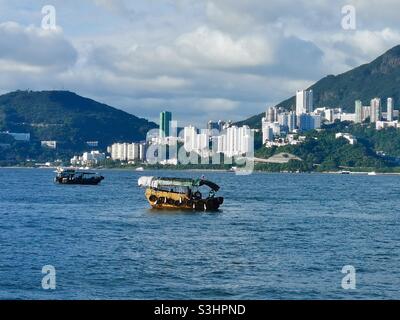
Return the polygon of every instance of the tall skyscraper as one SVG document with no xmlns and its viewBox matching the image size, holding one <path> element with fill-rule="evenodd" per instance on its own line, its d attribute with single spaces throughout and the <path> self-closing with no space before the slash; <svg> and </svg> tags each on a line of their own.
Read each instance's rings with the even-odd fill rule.
<svg viewBox="0 0 400 320">
<path fill-rule="evenodd" d="M 393 98 L 389 97 L 387 100 L 387 121 L 393 121 L 393 112 L 394 108 L 393 103 Z"/>
<path fill-rule="evenodd" d="M 375 98 L 371 100 L 371 123 L 374 123 L 381 120 L 381 99 L 379 98 Z"/>
<path fill-rule="evenodd" d="M 356 100 L 355 103 L 355 123 L 362 123 L 363 119 L 362 110 L 363 110 L 362 106 L 362 102 L 360 100 Z"/>
<path fill-rule="evenodd" d="M 299 116 L 302 114 L 309 113 L 313 111 L 313 91 L 311 90 L 300 90 L 296 92 L 296 115 Z"/>
<path fill-rule="evenodd" d="M 171 136 L 170 135 L 170 123 L 172 119 L 172 115 L 171 112 L 167 111 L 164 111 L 160 113 L 160 122 L 159 129 L 160 129 L 159 136 L 162 138 Z"/>
</svg>

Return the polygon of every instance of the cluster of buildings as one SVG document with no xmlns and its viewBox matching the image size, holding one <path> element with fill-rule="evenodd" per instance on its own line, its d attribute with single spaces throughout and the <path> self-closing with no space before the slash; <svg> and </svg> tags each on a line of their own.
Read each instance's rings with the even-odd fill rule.
<svg viewBox="0 0 400 320">
<path fill-rule="evenodd" d="M 394 100 L 390 96 L 386 101 L 386 112 L 383 112 L 381 98 L 376 97 L 370 100 L 370 105 L 363 105 L 361 100 L 355 100 L 355 113 L 344 113 L 341 108 L 336 108 L 332 109 L 326 108 L 319 108 L 315 109 L 315 112 L 321 114 L 326 122 L 333 122 L 337 120 L 342 121 L 348 121 L 356 123 L 362 123 L 368 121 L 375 124 L 377 130 L 387 127 L 398 127 L 399 110 L 394 110 Z"/>
<path fill-rule="evenodd" d="M 89 167 L 101 164 L 106 158 L 106 157 L 105 153 L 102 153 L 98 151 L 93 151 L 89 152 L 85 152 L 82 156 L 74 156 L 70 161 L 71 165 L 76 166 Z"/>
<path fill-rule="evenodd" d="M 228 157 L 240 156 L 251 151 L 253 142 L 251 130 L 248 126 L 237 127 L 230 122 L 226 123 L 221 120 L 217 122 L 209 122 L 206 130 L 204 129 L 198 130 L 193 126 L 184 127 L 183 132 L 183 145 L 186 152 L 194 152 L 204 157 L 211 156 L 215 154 L 222 154 Z"/>
<path fill-rule="evenodd" d="M 370 101 L 370 105 L 364 107 L 360 100 L 355 101 L 355 113 L 344 113 L 341 108 L 325 108 L 327 107 L 314 108 L 313 101 L 313 90 L 300 90 L 296 92 L 296 106 L 295 111 L 286 111 L 281 108 L 272 107 L 268 108 L 265 115 L 262 119 L 262 129 L 263 143 L 268 147 L 299 143 L 298 139 L 293 139 L 293 133 L 297 134 L 308 131 L 319 129 L 322 123 L 332 123 L 336 121 L 348 121 L 356 123 L 362 123 L 368 121 L 375 124 L 376 130 L 391 127 L 400 128 L 399 117 L 399 111 L 394 109 L 394 102 L 392 97 L 387 98 L 387 111 L 383 113 L 381 98 L 375 98 Z M 345 137 L 351 143 L 355 142 L 351 139 Z"/>
<path fill-rule="evenodd" d="M 204 158 L 213 156 L 218 154 L 228 157 L 240 156 L 253 151 L 253 130 L 246 126 L 236 126 L 230 121 L 226 122 L 221 120 L 217 121 L 209 121 L 205 129 L 199 129 L 192 125 L 186 126 L 181 129 L 178 134 L 176 121 L 172 121 L 172 116 L 171 112 L 165 111 L 160 113 L 160 126 L 158 132 L 148 134 L 147 144 L 154 146 L 175 146 L 182 145 L 186 153 L 196 154 Z M 159 164 L 173 164 L 175 165 L 179 163 L 178 159 L 172 158 L 168 156 L 167 159 L 160 160 Z M 178 156 L 173 154 L 172 157 Z"/>
<path fill-rule="evenodd" d="M 146 142 L 129 142 L 115 143 L 107 148 L 107 153 L 103 153 L 96 151 L 86 152 L 80 156 L 74 156 L 71 160 L 71 165 L 77 166 L 88 167 L 101 164 L 101 162 L 107 159 L 129 164 L 148 161 L 146 154 L 147 150 L 152 146 L 163 145 L 176 146 L 181 145 L 187 153 L 195 153 L 202 157 L 210 157 L 216 154 L 222 154 L 228 157 L 241 156 L 253 150 L 253 137 L 252 130 L 247 126 L 240 127 L 233 125 L 231 121 L 226 122 L 221 120 L 217 122 L 209 121 L 206 129 L 199 130 L 191 125 L 182 128 L 178 135 L 175 129 L 177 129 L 172 122 L 172 113 L 168 111 L 164 111 L 160 113 L 160 125 L 157 132 L 149 132 Z M 178 165 L 177 154 L 173 154 L 164 159 L 158 163 Z M 50 142 L 46 142 L 47 147 L 51 145 Z"/>
<path fill-rule="evenodd" d="M 132 162 L 139 161 L 143 162 L 146 158 L 145 159 L 146 143 L 115 143 L 107 148 L 107 152 L 111 155 L 111 159 L 115 161 L 128 162 Z"/>
<path fill-rule="evenodd" d="M 83 153 L 81 156 L 75 156 L 70 160 L 70 164 L 74 166 L 89 167 L 99 165 L 103 163 L 106 159 L 110 159 L 114 161 L 118 161 L 124 163 L 145 162 L 145 157 L 146 143 L 115 143 L 107 148 L 107 153 L 103 153 L 97 150 L 92 151 Z M 92 148 L 98 145 L 92 144 Z"/>
<path fill-rule="evenodd" d="M 73 166 L 90 166 L 97 165 L 107 159 L 124 163 L 146 162 L 146 152 L 150 146 L 159 145 L 176 145 L 181 144 L 187 153 L 195 153 L 203 157 L 210 157 L 218 154 L 230 157 L 241 156 L 253 151 L 254 145 L 254 130 L 247 126 L 236 126 L 230 121 L 209 121 L 205 129 L 198 129 L 191 125 L 184 127 L 177 135 L 177 127 L 176 122 L 172 121 L 172 113 L 164 110 L 160 115 L 160 125 L 157 131 L 149 133 L 146 142 L 117 142 L 107 148 L 107 153 L 98 152 L 99 141 L 87 141 L 87 146 L 94 151 L 86 152 L 79 156 L 74 156 L 70 161 Z M 400 128 L 399 117 L 399 110 L 395 110 L 393 98 L 389 97 L 386 102 L 386 112 L 383 112 L 381 98 L 375 98 L 371 100 L 369 105 L 364 106 L 360 100 L 355 100 L 355 113 L 344 113 L 341 108 L 330 108 L 322 107 L 314 108 L 312 90 L 297 90 L 296 95 L 296 105 L 294 111 L 288 111 L 282 108 L 274 107 L 268 108 L 261 122 L 263 142 L 267 147 L 301 144 L 305 139 L 304 132 L 320 129 L 322 123 L 332 123 L 336 121 L 348 121 L 356 123 L 370 122 L 375 124 L 377 130 L 390 127 Z M 31 138 L 29 133 L 22 133 L 0 132 L 12 136 L 16 141 L 29 142 Z M 344 138 L 351 144 L 357 143 L 357 138 L 345 133 L 338 133 L 335 138 Z M 57 149 L 58 145 L 57 141 L 41 141 L 42 148 Z M 167 159 L 162 163 L 169 164 L 178 164 L 177 159 Z"/>
<path fill-rule="evenodd" d="M 282 145 L 283 144 L 296 144 L 300 142 L 290 133 L 296 133 L 319 129 L 323 119 L 321 114 L 317 112 L 314 112 L 313 99 L 313 94 L 312 90 L 300 90 L 296 92 L 296 107 L 295 111 L 286 111 L 282 108 L 272 107 L 268 108 L 265 115 L 262 119 L 262 130 L 263 142 L 269 147 Z M 287 137 L 286 142 L 282 142 L 282 137 Z"/>
</svg>

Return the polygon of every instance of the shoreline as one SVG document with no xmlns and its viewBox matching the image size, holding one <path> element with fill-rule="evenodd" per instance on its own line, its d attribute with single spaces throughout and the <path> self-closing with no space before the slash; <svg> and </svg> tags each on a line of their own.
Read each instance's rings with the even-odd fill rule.
<svg viewBox="0 0 400 320">
<path fill-rule="evenodd" d="M 343 174 L 342 171 L 324 171 L 320 172 L 316 171 L 304 172 L 273 171 L 255 170 L 250 173 L 277 174 L 318 174 L 351 175 L 355 175 L 359 176 L 363 175 L 372 176 L 396 176 L 400 175 L 400 172 L 385 172 L 363 171 L 356 171 Z M 188 168 L 189 169 L 181 168 L 146 168 L 142 171 L 135 168 L 130 168 L 118 167 L 108 168 L 104 167 L 102 168 L 92 168 L 87 170 L 94 171 L 101 171 L 105 170 L 114 171 L 130 171 L 135 172 L 158 171 L 180 171 L 203 172 L 217 172 L 234 173 L 236 172 L 231 170 L 225 169 L 210 169 Z M 13 166 L 4 166 L 0 168 L 1 169 L 22 169 L 26 170 L 31 169 L 54 170 L 58 167 L 35 167 Z M 372 175 L 369 174 L 372 172 L 376 173 Z"/>
</svg>

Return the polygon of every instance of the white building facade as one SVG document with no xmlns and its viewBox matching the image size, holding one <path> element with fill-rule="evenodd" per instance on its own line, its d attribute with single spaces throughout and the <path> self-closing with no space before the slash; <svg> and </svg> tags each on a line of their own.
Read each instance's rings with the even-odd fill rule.
<svg viewBox="0 0 400 320">
<path fill-rule="evenodd" d="M 296 115 L 299 116 L 302 114 L 309 113 L 313 112 L 313 91 L 311 90 L 298 90 L 296 93 Z"/>
</svg>

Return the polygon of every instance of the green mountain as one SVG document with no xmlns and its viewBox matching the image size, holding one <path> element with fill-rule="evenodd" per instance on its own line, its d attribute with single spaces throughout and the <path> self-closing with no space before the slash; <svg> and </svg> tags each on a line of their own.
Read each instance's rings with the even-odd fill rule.
<svg viewBox="0 0 400 320">
<path fill-rule="evenodd" d="M 39 92 L 27 91 L 17 91 L 0 96 L 0 131 L 21 132 L 30 132 L 32 141 L 49 140 L 57 140 L 65 149 L 76 150 L 82 150 L 87 141 L 99 141 L 100 148 L 104 148 L 114 142 L 119 141 L 131 142 L 145 139 L 147 131 L 158 126 L 154 123 L 109 106 L 67 91 L 43 91 Z"/>
<path fill-rule="evenodd" d="M 313 90 L 314 102 L 314 106 L 319 107 L 342 107 L 345 112 L 354 112 L 354 104 L 355 100 L 360 99 L 364 105 L 369 105 L 371 99 L 375 97 L 380 97 L 385 110 L 386 97 L 393 97 L 400 105 L 400 44 L 385 53 L 370 63 L 362 65 L 345 73 L 335 76 L 330 74 L 317 82 L 309 88 Z M 256 128 L 261 126 L 261 118 L 265 115 L 263 113 L 240 122 L 238 124 L 246 124 L 252 127 Z M 295 108 L 295 95 L 277 105 L 289 110 Z"/>
</svg>

